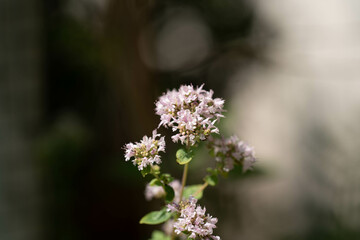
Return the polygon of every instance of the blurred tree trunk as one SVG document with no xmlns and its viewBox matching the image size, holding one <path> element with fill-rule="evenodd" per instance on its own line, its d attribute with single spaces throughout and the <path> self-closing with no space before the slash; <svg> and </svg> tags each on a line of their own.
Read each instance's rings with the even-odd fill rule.
<svg viewBox="0 0 360 240">
<path fill-rule="evenodd" d="M 40 22 L 38 1 L 32 0 L 0 0 L 0 98 L 0 219 L 0 240 L 40 240 L 39 209 L 39 195 L 36 177 L 36 169 L 32 158 L 31 147 L 33 140 L 34 130 L 38 124 L 41 107 L 39 103 L 40 89 Z"/>
<path fill-rule="evenodd" d="M 119 1 L 110 1 L 107 13 L 104 22 L 104 52 L 110 80 L 110 86 L 112 86 L 113 94 L 117 99 L 117 106 L 120 106 L 120 115 L 123 119 L 121 124 L 129 127 L 125 128 L 129 130 L 125 135 L 131 134 L 131 137 L 135 139 L 145 134 L 150 135 L 152 130 L 157 126 L 155 121 L 154 108 L 155 93 L 156 85 L 151 75 L 149 70 L 142 61 L 138 47 L 139 37 L 141 32 L 148 20 L 148 15 L 150 11 L 151 7 L 148 0 L 129 0 Z M 130 113 L 125 117 L 124 112 Z"/>
</svg>

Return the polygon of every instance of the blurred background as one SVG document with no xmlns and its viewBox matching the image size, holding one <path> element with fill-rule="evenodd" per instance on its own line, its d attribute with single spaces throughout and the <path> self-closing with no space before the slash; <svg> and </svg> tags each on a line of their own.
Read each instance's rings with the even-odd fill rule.
<svg viewBox="0 0 360 240">
<path fill-rule="evenodd" d="M 144 135 L 150 135 L 160 120 L 154 113 L 154 103 L 161 93 L 184 84 L 205 85 L 205 89 L 213 89 L 216 96 L 226 99 L 226 119 L 221 121 L 220 131 L 226 135 L 236 134 L 256 148 L 258 160 L 254 172 L 240 177 L 235 174 L 227 180 L 221 180 L 218 186 L 205 192 L 205 199 L 201 200 L 211 214 L 220 218 L 216 234 L 227 240 L 360 239 L 360 106 L 360 1 L 353 0 L 127 0 L 0 0 L 0 240 L 16 240 L 149 239 L 154 226 L 138 225 L 139 219 L 146 213 L 159 207 L 159 201 L 146 202 L 143 194 L 146 182 L 132 164 L 124 161 L 122 146 L 129 141 L 137 141 Z M 200 182 L 203 168 L 211 164 L 205 149 L 201 149 L 191 168 L 189 184 Z M 182 171 L 173 160 L 176 148 L 167 136 L 167 152 L 162 167 L 179 179 Z M 171 132 L 161 129 L 164 135 Z"/>
</svg>

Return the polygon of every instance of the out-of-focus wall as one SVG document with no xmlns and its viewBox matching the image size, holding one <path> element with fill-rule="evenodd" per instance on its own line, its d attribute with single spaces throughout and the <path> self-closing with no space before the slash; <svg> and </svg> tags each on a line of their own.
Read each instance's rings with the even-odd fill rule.
<svg viewBox="0 0 360 240">
<path fill-rule="evenodd" d="M 39 124 L 41 110 L 40 101 L 42 96 L 40 86 L 41 72 L 40 31 L 41 27 L 39 1 L 31 0 L 0 0 L 0 7 L 0 240 L 39 240 L 40 195 L 38 190 L 37 173 L 33 160 L 31 150 L 35 132 Z"/>
<path fill-rule="evenodd" d="M 278 38 L 269 49 L 267 56 L 270 64 L 266 66 L 253 65 L 244 73 L 239 74 L 233 78 L 234 85 L 240 79 L 247 79 L 247 84 L 230 89 L 234 96 L 229 113 L 234 113 L 229 128 L 236 128 L 240 136 L 256 146 L 258 157 L 258 166 L 268 169 L 268 176 L 259 180 L 244 182 L 238 192 L 238 199 L 243 204 L 240 209 L 242 218 L 240 229 L 232 224 L 228 227 L 239 231 L 230 233 L 238 239 L 294 239 L 313 239 L 321 239 L 325 236 L 332 239 L 355 239 L 345 237 L 359 229 L 360 223 L 360 163 L 359 159 L 360 129 L 358 125 L 360 114 L 360 29 L 360 7 L 357 1 L 332 0 L 328 1 L 297 1 L 276 0 L 272 1 L 257 1 L 258 11 L 278 30 Z M 224 239 L 234 239 L 229 235 Z"/>
</svg>

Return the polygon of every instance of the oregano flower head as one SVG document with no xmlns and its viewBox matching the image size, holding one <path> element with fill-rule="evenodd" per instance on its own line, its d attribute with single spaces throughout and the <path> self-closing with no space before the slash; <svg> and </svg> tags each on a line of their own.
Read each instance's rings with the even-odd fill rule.
<svg viewBox="0 0 360 240">
<path fill-rule="evenodd" d="M 183 85 L 177 90 L 169 91 L 160 97 L 156 104 L 156 114 L 160 116 L 160 122 L 159 126 L 171 127 L 173 132 L 177 132 L 172 138 L 173 142 L 181 142 L 181 144 L 193 145 L 201 140 L 205 140 L 212 133 L 219 133 L 219 129 L 214 125 L 221 117 L 225 117 L 222 114 L 223 110 L 224 100 L 220 98 L 213 98 L 213 90 L 207 91 L 203 89 L 203 85 L 195 89 L 192 85 Z"/>
<path fill-rule="evenodd" d="M 239 140 L 237 136 L 232 136 L 229 138 L 212 138 L 214 137 L 209 138 L 209 147 L 213 152 L 215 159 L 221 166 L 223 171 L 228 172 L 233 169 L 235 163 L 243 166 L 243 172 L 251 169 L 256 160 L 254 148 L 250 146 L 244 142 Z"/>
<path fill-rule="evenodd" d="M 173 225 L 175 233 L 179 235 L 183 232 L 189 233 L 189 239 L 214 240 L 220 240 L 220 236 L 213 236 L 213 229 L 216 228 L 216 224 L 218 221 L 218 219 L 213 217 L 206 213 L 206 207 L 203 208 L 199 205 L 197 205 L 197 199 L 191 196 L 190 196 L 188 200 L 182 201 L 178 204 L 174 203 L 168 205 L 168 210 L 174 212 L 178 212 L 179 216 Z"/>
<path fill-rule="evenodd" d="M 128 161 L 132 158 L 134 159 L 132 161 L 134 165 L 137 165 L 139 170 L 142 170 L 148 166 L 152 166 L 154 164 L 161 164 L 161 158 L 158 152 L 165 152 L 165 142 L 164 137 L 160 137 L 161 135 L 156 133 L 158 132 L 155 129 L 152 133 L 152 137 L 144 136 L 140 142 L 133 143 L 129 143 L 125 145 L 125 160 Z M 159 137 L 159 139 L 156 138 Z"/>
</svg>

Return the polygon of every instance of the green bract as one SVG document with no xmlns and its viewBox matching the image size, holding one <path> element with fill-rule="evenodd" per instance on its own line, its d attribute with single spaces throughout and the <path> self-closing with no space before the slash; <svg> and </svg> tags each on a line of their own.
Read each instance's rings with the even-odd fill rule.
<svg viewBox="0 0 360 240">
<path fill-rule="evenodd" d="M 143 224 L 154 225 L 162 223 L 166 221 L 171 217 L 172 213 L 168 212 L 166 208 L 164 208 L 159 211 L 154 211 L 147 214 L 140 220 L 140 224 Z"/>
<path fill-rule="evenodd" d="M 192 159 L 193 155 L 192 151 L 187 151 L 181 148 L 176 152 L 176 154 L 177 162 L 181 165 L 183 165 L 189 163 Z"/>
<path fill-rule="evenodd" d="M 157 165 L 153 165 L 151 168 L 151 173 L 155 175 L 156 175 L 160 174 L 160 167 Z"/>
<path fill-rule="evenodd" d="M 151 180 L 149 184 L 151 186 L 162 186 L 162 182 L 156 178 L 155 178 Z"/>
</svg>

